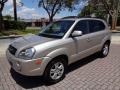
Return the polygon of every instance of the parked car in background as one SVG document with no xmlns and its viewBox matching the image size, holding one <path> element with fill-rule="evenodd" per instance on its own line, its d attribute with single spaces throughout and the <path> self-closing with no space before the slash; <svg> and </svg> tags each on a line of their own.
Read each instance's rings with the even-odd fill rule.
<svg viewBox="0 0 120 90">
<path fill-rule="evenodd" d="M 81 59 L 91 55 L 97 52 L 103 57 L 106 57 L 108 54 L 111 41 L 111 34 L 108 26 L 105 21 L 95 18 L 82 18 L 76 19 L 72 18 L 74 19 L 62 19 L 54 22 L 50 24 L 39 33 L 40 34 L 34 35 L 28 35 L 17 39 L 9 45 L 9 46 L 6 52 L 7 57 L 10 64 L 13 69 L 17 72 L 23 75 L 32 76 L 38 76 L 43 75 L 45 80 L 49 82 L 59 82 L 65 75 L 66 69 L 70 64 L 75 62 Z"/>
</svg>

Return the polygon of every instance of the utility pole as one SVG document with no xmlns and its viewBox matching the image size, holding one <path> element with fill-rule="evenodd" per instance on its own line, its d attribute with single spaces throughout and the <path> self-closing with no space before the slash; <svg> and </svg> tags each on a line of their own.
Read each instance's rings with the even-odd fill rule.
<svg viewBox="0 0 120 90">
<path fill-rule="evenodd" d="M 13 4 L 14 12 L 14 20 L 17 21 L 17 9 L 16 0 L 13 0 Z"/>
</svg>

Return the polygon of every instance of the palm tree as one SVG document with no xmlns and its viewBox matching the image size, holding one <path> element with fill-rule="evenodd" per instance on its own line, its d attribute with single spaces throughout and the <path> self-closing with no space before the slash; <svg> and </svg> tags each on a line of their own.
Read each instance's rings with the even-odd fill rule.
<svg viewBox="0 0 120 90">
<path fill-rule="evenodd" d="M 14 12 L 14 20 L 17 21 L 17 9 L 16 0 L 13 0 L 13 4 Z"/>
<path fill-rule="evenodd" d="M 4 8 L 5 4 L 8 0 L 0 0 L 0 33 L 4 28 L 4 24 L 3 19 L 2 12 Z"/>
</svg>

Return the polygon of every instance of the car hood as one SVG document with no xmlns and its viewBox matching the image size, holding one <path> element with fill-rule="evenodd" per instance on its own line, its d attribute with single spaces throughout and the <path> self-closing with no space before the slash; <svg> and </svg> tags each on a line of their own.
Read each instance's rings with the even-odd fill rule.
<svg viewBox="0 0 120 90">
<path fill-rule="evenodd" d="M 14 41 L 13 41 L 11 45 L 18 49 L 20 49 L 21 47 L 21 49 L 25 48 L 29 48 L 34 46 L 35 45 L 41 44 L 44 43 L 55 40 L 56 39 L 50 38 L 48 38 L 36 35 L 26 35 L 26 36 L 19 38 Z"/>
</svg>

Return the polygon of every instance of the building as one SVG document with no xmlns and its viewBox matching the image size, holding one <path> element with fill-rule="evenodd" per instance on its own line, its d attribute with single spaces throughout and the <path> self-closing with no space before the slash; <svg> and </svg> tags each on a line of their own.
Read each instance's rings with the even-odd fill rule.
<svg viewBox="0 0 120 90">
<path fill-rule="evenodd" d="M 26 22 L 28 27 L 40 27 L 45 26 L 49 24 L 49 20 L 45 18 L 40 18 L 42 19 L 22 19 L 22 21 Z M 54 19 L 55 22 L 57 19 Z"/>
</svg>

